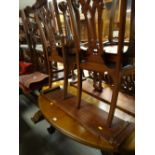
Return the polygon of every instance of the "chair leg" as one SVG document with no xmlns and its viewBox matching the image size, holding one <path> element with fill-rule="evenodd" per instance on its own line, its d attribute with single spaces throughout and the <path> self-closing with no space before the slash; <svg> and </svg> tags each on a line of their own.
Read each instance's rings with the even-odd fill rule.
<svg viewBox="0 0 155 155">
<path fill-rule="evenodd" d="M 81 101 L 82 93 L 82 71 L 83 73 L 82 69 L 78 69 L 78 81 L 77 94 L 77 108 L 80 108 Z"/>
<path fill-rule="evenodd" d="M 82 75 L 84 79 L 86 77 L 84 71 L 82 71 Z"/>
<path fill-rule="evenodd" d="M 53 69 L 51 65 L 52 61 L 50 64 L 49 62 L 49 88 L 53 87 L 52 86 L 53 74 Z"/>
<path fill-rule="evenodd" d="M 96 89 L 97 77 L 97 73 L 95 72 L 93 72 L 93 85 L 94 89 Z"/>
<path fill-rule="evenodd" d="M 64 99 L 66 99 L 68 94 L 68 89 L 67 86 L 68 88 L 68 83 L 69 69 L 69 65 L 66 63 L 64 63 Z"/>
<path fill-rule="evenodd" d="M 72 81 L 75 81 L 76 79 L 77 78 L 75 73 L 74 72 L 74 68 L 72 68 L 71 71 Z"/>
<path fill-rule="evenodd" d="M 58 69 L 58 65 L 57 62 L 56 63 L 54 60 L 53 65 L 56 69 Z"/>
<path fill-rule="evenodd" d="M 113 118 L 114 116 L 115 109 L 116 107 L 117 101 L 119 90 L 119 84 L 115 84 L 114 89 L 113 87 L 113 92 L 111 102 L 110 108 L 107 121 L 107 126 L 110 127 L 111 127 Z"/>
</svg>

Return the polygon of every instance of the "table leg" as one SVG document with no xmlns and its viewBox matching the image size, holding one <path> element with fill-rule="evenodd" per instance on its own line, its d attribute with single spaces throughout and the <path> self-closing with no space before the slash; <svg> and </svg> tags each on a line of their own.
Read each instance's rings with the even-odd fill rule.
<svg viewBox="0 0 155 155">
<path fill-rule="evenodd" d="M 35 124 L 43 120 L 44 118 L 44 117 L 41 111 L 39 110 L 38 110 L 31 119 Z"/>
<path fill-rule="evenodd" d="M 48 129 L 47 127 L 47 132 L 48 130 L 49 134 L 53 134 L 54 133 L 56 129 L 52 126 L 51 125 Z"/>
</svg>

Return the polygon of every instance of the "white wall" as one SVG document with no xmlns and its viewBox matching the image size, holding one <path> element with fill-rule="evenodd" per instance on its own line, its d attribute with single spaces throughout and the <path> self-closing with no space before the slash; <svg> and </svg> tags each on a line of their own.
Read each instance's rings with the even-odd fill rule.
<svg viewBox="0 0 155 155">
<path fill-rule="evenodd" d="M 19 9 L 22 9 L 29 5 L 30 6 L 31 6 L 37 1 L 35 0 L 19 0 Z M 66 0 L 57 0 L 57 2 L 64 1 Z M 46 0 L 49 1 L 53 1 L 51 0 Z"/>
<path fill-rule="evenodd" d="M 29 5 L 30 6 L 31 6 L 37 1 L 35 0 L 19 0 L 19 9 L 22 9 Z"/>
</svg>

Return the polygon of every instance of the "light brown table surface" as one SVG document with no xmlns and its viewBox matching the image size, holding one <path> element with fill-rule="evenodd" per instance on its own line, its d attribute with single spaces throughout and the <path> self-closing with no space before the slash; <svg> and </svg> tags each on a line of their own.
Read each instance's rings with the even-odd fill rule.
<svg viewBox="0 0 155 155">
<path fill-rule="evenodd" d="M 134 152 L 135 148 L 135 132 L 133 131 L 123 143 L 116 149 L 105 140 L 101 140 L 98 136 L 94 135 L 87 130 L 78 122 L 63 111 L 53 102 L 49 101 L 44 94 L 41 94 L 39 97 L 39 106 L 44 116 L 51 125 L 64 134 L 73 139 L 77 141 L 86 145 L 101 149 L 102 150 L 113 152 L 117 151 L 130 152 Z M 95 105 L 101 104 L 99 101 L 84 93 L 83 94 L 83 98 L 88 101 L 92 100 L 92 104 L 97 104 Z M 122 117 L 128 120 L 129 121 L 131 120 L 133 123 L 134 119 L 133 117 L 127 115 L 123 113 Z M 69 86 L 69 92 L 72 94 L 76 94 L 76 88 Z M 62 85 L 62 83 L 60 81 L 59 83 L 55 83 L 54 85 Z M 122 112 L 118 113 L 120 116 L 118 117 L 121 117 Z"/>
</svg>

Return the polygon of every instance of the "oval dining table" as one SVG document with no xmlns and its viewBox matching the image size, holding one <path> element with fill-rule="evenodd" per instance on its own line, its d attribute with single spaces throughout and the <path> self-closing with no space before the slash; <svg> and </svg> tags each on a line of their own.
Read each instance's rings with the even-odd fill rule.
<svg viewBox="0 0 155 155">
<path fill-rule="evenodd" d="M 130 154 L 134 154 L 135 150 L 135 131 L 133 130 L 126 139 L 122 142 L 120 146 L 116 148 L 105 140 L 94 134 L 93 134 L 89 131 L 80 123 L 69 115 L 64 111 L 56 104 L 56 100 L 49 100 L 48 95 L 49 97 L 51 93 L 52 94 L 55 89 L 59 89 L 62 86 L 63 82 L 59 81 L 61 82 L 58 82 L 54 83 L 53 87 L 54 87 L 52 91 L 48 91 L 46 92 L 47 87 L 43 88 L 43 89 L 45 93 L 41 93 L 39 97 L 39 107 L 45 118 L 51 125 L 53 127 L 59 131 L 63 134 L 74 140 L 78 142 L 89 146 L 92 147 L 100 149 L 102 153 L 105 151 L 111 154 L 107 154 L 109 155 L 114 155 L 123 154 L 127 155 Z M 83 95 L 86 101 L 87 100 L 91 100 L 92 102 L 96 102 L 95 99 L 91 99 L 92 97 L 87 94 L 86 95 L 83 91 Z M 68 88 L 70 93 L 75 95 L 76 93 L 76 88 L 69 86 Z M 133 121 L 135 119 L 130 116 L 128 120 L 128 121 L 132 120 Z M 59 86 L 59 87 L 56 86 L 60 85 Z M 121 116 L 124 117 L 124 115 Z"/>
</svg>

